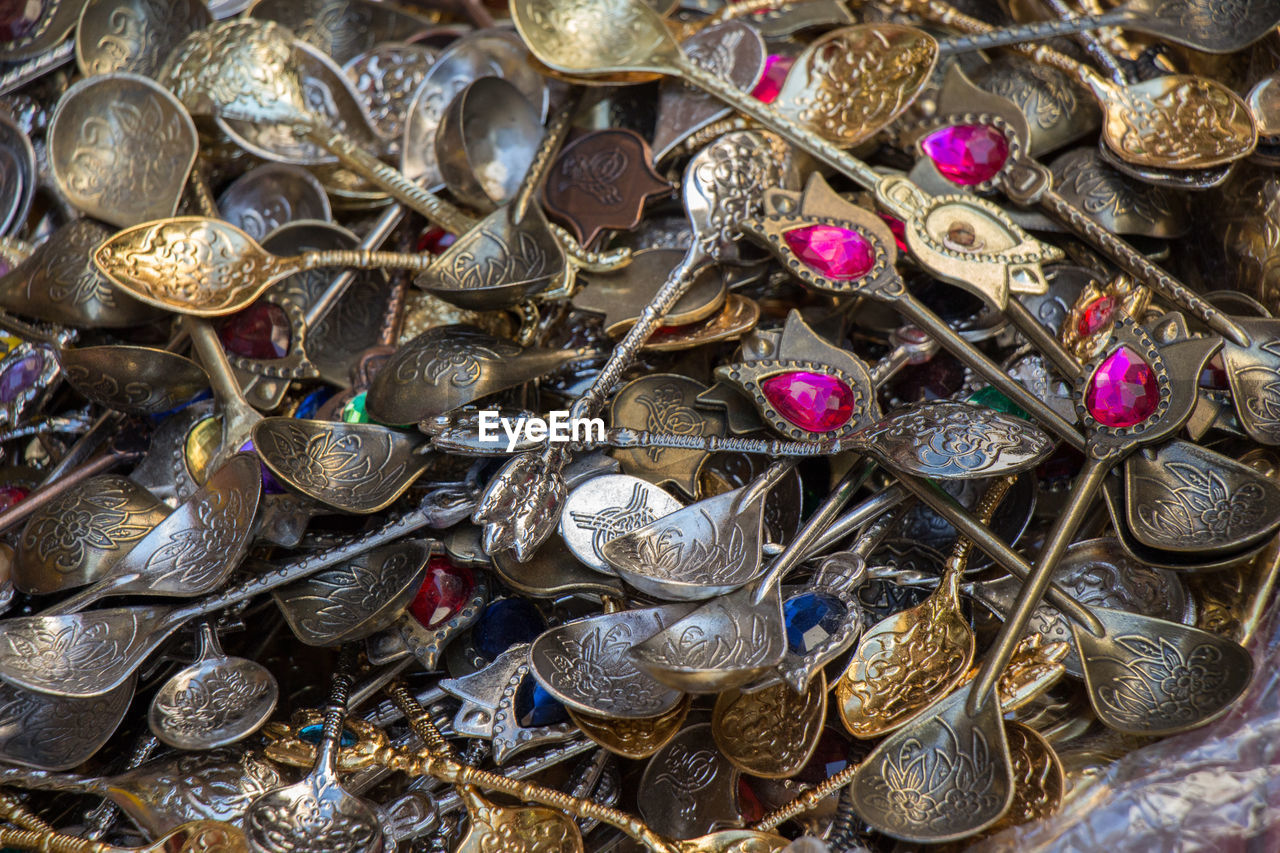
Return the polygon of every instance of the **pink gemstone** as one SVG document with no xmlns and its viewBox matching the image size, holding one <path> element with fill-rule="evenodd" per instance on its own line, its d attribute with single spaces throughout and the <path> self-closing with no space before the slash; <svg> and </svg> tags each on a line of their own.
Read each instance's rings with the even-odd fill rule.
<svg viewBox="0 0 1280 853">
<path fill-rule="evenodd" d="M 829 225 L 813 225 L 790 230 L 784 233 L 783 238 L 794 253 L 806 264 L 815 269 L 828 279 L 837 280 L 854 280 L 866 275 L 874 265 L 875 253 L 871 243 L 855 231 Z"/>
<path fill-rule="evenodd" d="M 799 371 L 780 374 L 767 378 L 761 384 L 762 391 L 769 402 L 786 420 L 805 430 L 812 432 L 824 432 L 837 429 L 850 421 L 854 408 L 854 395 L 852 389 L 839 379 L 823 374 Z"/>
<path fill-rule="evenodd" d="M 432 556 L 429 561 L 425 580 L 409 607 L 410 613 L 426 628 L 433 629 L 445 622 L 465 607 L 471 597 L 476 585 L 470 570 L 463 566 L 456 566 L 443 556 Z"/>
<path fill-rule="evenodd" d="M 1159 401 L 1159 391 L 1154 370 L 1129 346 L 1121 346 L 1103 361 L 1090 379 L 1085 392 L 1085 405 L 1091 415 L 1100 423 L 1106 426 L 1120 428 L 1133 426 L 1145 420 L 1155 412 Z"/>
<path fill-rule="evenodd" d="M 934 163 L 942 175 L 952 182 L 964 186 L 980 184 L 994 177 L 1004 165 L 1008 157 L 1009 149 L 1007 138 L 995 129 L 985 125 L 956 125 L 937 130 L 925 138 L 921 144 L 922 150 Z"/>
<path fill-rule="evenodd" d="M 20 502 L 27 497 L 29 491 L 17 486 L 8 485 L 6 486 L 0 486 L 0 511 L 6 510 L 11 507 Z"/>
<path fill-rule="evenodd" d="M 756 99 L 766 104 L 770 104 L 774 102 L 780 93 L 782 86 L 789 71 L 795 61 L 793 57 L 771 54 L 766 59 L 765 70 L 761 79 L 751 93 Z"/>
<path fill-rule="evenodd" d="M 1115 300 L 1109 296 L 1103 296 L 1096 299 L 1086 306 L 1077 325 L 1077 330 L 1081 337 L 1089 337 L 1107 326 L 1112 318 L 1115 306 Z"/>
</svg>

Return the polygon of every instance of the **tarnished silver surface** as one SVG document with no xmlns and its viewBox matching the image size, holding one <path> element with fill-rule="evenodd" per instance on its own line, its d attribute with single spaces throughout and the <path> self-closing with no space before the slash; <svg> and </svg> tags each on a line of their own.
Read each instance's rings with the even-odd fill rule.
<svg viewBox="0 0 1280 853">
<path fill-rule="evenodd" d="M 668 493 L 640 478 L 622 474 L 607 474 L 586 481 L 569 492 L 561 512 L 559 531 L 566 547 L 585 565 L 602 573 L 613 574 L 613 570 L 603 554 L 603 548 L 610 541 L 647 525 L 681 508 L 681 503 Z"/>
</svg>

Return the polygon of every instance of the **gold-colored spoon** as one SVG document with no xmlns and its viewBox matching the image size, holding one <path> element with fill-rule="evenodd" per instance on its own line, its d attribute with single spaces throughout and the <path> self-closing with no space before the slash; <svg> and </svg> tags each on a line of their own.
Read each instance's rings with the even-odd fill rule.
<svg viewBox="0 0 1280 853">
<path fill-rule="evenodd" d="M 273 284 L 299 272 L 326 267 L 426 270 L 433 260 L 432 256 L 361 250 L 314 251 L 287 257 L 273 256 L 244 231 L 226 221 L 200 216 L 187 216 L 153 221 L 123 230 L 101 244 L 93 254 L 94 264 L 115 286 L 144 303 L 196 317 L 215 317 L 234 313 L 247 307 Z"/>
<path fill-rule="evenodd" d="M 937 588 L 924 602 L 882 620 L 863 635 L 845 671 L 836 682 L 835 693 L 841 718 L 848 731 L 860 738 L 877 738 L 899 727 L 936 700 L 950 692 L 970 667 L 975 649 L 975 638 L 960 608 L 959 585 L 973 542 L 961 535 L 947 561 Z M 995 481 L 983 496 L 975 512 L 986 525 L 1017 476 L 1006 476 Z"/>
<path fill-rule="evenodd" d="M 1200 169 L 1232 162 L 1250 154 L 1257 144 L 1257 133 L 1252 114 L 1242 98 L 1217 81 L 1191 75 L 1173 74 L 1122 87 L 1068 56 L 1043 45 L 1013 45 L 1015 49 L 1035 61 L 1059 69 L 1090 91 L 1104 111 L 1103 140 L 1118 157 L 1135 165 L 1167 169 Z M 892 5 L 901 10 L 973 35 L 995 31 L 991 25 L 964 14 L 942 0 L 896 0 Z"/>
</svg>

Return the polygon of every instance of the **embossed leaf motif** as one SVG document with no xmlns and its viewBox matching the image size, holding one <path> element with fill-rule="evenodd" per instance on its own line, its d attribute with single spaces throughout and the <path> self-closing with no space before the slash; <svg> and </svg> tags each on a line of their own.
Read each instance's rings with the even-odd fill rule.
<svg viewBox="0 0 1280 853">
<path fill-rule="evenodd" d="M 1185 463 L 1171 463 L 1164 467 L 1183 485 L 1171 489 L 1165 482 L 1149 480 L 1147 485 L 1160 487 L 1165 497 L 1156 497 L 1142 503 L 1138 509 L 1139 518 L 1152 530 L 1162 532 L 1179 541 L 1190 543 L 1210 543 L 1220 539 L 1231 539 L 1256 528 L 1266 507 L 1264 490 L 1257 483 L 1245 483 L 1233 491 L 1213 467 L 1201 468 Z"/>
<path fill-rule="evenodd" d="M 1168 168 L 1201 168 L 1231 161 L 1247 154 L 1256 143 L 1256 132 L 1249 109 L 1238 96 L 1214 81 L 1183 75 L 1170 75 L 1138 85 L 1125 87 L 1108 86 L 1102 94 L 1106 100 L 1107 116 L 1104 128 L 1108 144 L 1130 163 Z"/>
<path fill-rule="evenodd" d="M 929 79 L 939 54 L 935 40 L 919 29 L 893 25 L 877 24 L 841 28 L 812 43 L 797 59 L 774 102 L 774 108 L 838 145 L 851 146 L 867 139 L 898 117 L 915 99 Z"/>
<path fill-rule="evenodd" d="M 1189 724 L 1224 706 L 1234 692 L 1232 679 L 1223 667 L 1224 658 L 1221 651 L 1208 643 L 1198 644 L 1185 653 L 1181 648 L 1163 638 L 1150 639 L 1139 635 L 1128 635 L 1115 638 L 1115 644 L 1130 654 L 1127 658 L 1108 657 L 1106 661 L 1120 668 L 1120 672 L 1097 690 L 1097 694 L 1113 718 L 1140 730 L 1148 726 L 1154 717 L 1166 724 Z"/>
<path fill-rule="evenodd" d="M 457 849 L 457 853 L 572 853 L 583 850 L 581 836 L 571 818 L 555 810 L 537 807 L 499 808 L 473 795 L 473 802 L 470 806 L 470 828 Z"/>
<path fill-rule="evenodd" d="M 236 668 L 224 668 L 207 673 L 189 683 L 185 689 L 170 692 L 162 691 L 157 695 L 155 704 L 166 730 L 185 737 L 196 737 L 216 732 L 256 706 L 271 689 L 266 680 L 248 677 Z"/>
<path fill-rule="evenodd" d="M 301 853 L 318 850 L 365 850 L 374 842 L 379 830 L 360 816 L 348 814 L 335 807 L 333 803 L 310 796 L 292 798 L 287 796 L 269 797 L 257 802 L 245 817 L 256 846 L 277 853 Z"/>
</svg>

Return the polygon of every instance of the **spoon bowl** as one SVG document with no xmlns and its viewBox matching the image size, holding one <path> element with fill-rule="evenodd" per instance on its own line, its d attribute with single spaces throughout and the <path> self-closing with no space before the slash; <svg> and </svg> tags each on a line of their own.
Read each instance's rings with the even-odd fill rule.
<svg viewBox="0 0 1280 853">
<path fill-rule="evenodd" d="M 423 584 L 433 544 L 419 540 L 405 540 L 375 549 L 355 559 L 273 592 L 273 596 L 294 633 L 304 644 L 312 646 L 334 646 L 371 636 L 395 623 Z"/>
<path fill-rule="evenodd" d="M 542 130 L 540 111 L 511 83 L 499 77 L 480 77 L 456 95 L 442 116 L 435 138 L 436 158 L 444 181 L 451 194 L 461 202 L 482 212 L 489 211 L 513 198 L 537 151 Z"/>
<path fill-rule="evenodd" d="M 175 214 L 200 148 L 196 128 L 183 106 L 170 92 L 146 77 L 120 71 L 83 79 L 71 87 L 59 101 L 48 128 L 49 165 L 59 189 L 74 206 L 93 217 L 124 228 Z"/>
<path fill-rule="evenodd" d="M 155 348 L 119 345 L 105 345 L 60 350 L 57 356 L 69 385 L 91 401 L 115 410 L 137 415 L 158 415 L 175 409 L 209 386 L 209 377 L 202 367 L 184 356 Z"/>
<path fill-rule="evenodd" d="M 200 627 L 198 656 L 193 664 L 173 675 L 156 693 L 149 706 L 148 721 L 152 733 L 164 744 L 180 750 L 208 750 L 239 741 L 256 731 L 267 721 L 276 706 L 280 689 L 272 673 L 256 661 L 226 655 L 218 642 L 215 629 L 207 620 Z"/>
<path fill-rule="evenodd" d="M 420 437 L 373 423 L 347 423 L 276 417 L 263 419 L 253 428 L 254 445 L 264 464 L 285 484 L 313 499 L 344 512 L 367 514 L 381 511 L 398 499 L 427 469 L 429 458 L 421 453 L 423 442 Z"/>
</svg>

